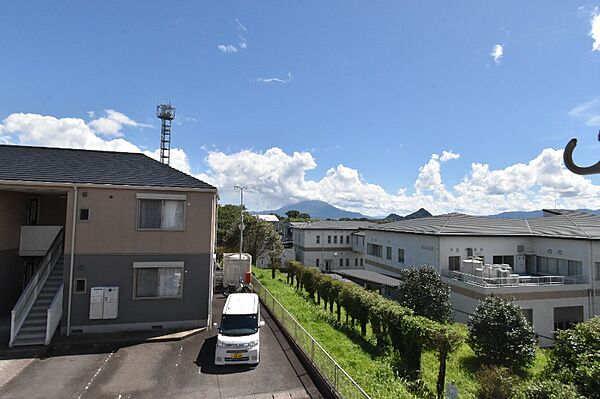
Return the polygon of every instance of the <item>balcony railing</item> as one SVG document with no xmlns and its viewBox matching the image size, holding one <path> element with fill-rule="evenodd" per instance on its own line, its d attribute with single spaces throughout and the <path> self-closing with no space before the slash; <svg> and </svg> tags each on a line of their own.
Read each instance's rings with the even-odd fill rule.
<svg viewBox="0 0 600 399">
<path fill-rule="evenodd" d="M 541 276 L 515 275 L 508 277 L 486 277 L 469 274 L 457 271 L 447 271 L 443 273 L 445 277 L 486 288 L 507 287 L 534 286 L 566 285 L 573 284 L 584 284 L 588 283 L 587 277 L 582 275 L 558 276 Z"/>
</svg>

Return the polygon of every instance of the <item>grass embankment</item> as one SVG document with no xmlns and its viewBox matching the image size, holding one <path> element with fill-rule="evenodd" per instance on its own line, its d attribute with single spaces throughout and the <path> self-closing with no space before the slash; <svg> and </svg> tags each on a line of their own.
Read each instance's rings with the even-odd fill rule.
<svg viewBox="0 0 600 399">
<path fill-rule="evenodd" d="M 286 275 L 277 272 L 276 279 L 271 279 L 271 271 L 253 268 L 255 275 L 261 282 L 275 297 L 372 398 L 416 398 L 407 389 L 407 382 L 395 376 L 388 354 L 379 353 L 376 347 L 376 340 L 369 327 L 365 337 L 361 336 L 359 331 L 344 323 L 345 315 L 342 309 L 342 323 L 337 322 L 336 316 L 310 300 L 308 294 L 298 291 L 286 282 Z M 472 350 L 466 343 L 448 357 L 446 382 L 454 380 L 459 388 L 460 398 L 476 398 L 478 384 L 474 376 L 480 365 Z M 439 365 L 437 354 L 432 351 L 424 351 L 421 363 L 421 378 L 430 391 L 435 392 L 435 388 Z M 526 379 L 540 372 L 546 362 L 545 355 L 539 350 L 534 365 L 525 371 L 521 377 Z"/>
</svg>

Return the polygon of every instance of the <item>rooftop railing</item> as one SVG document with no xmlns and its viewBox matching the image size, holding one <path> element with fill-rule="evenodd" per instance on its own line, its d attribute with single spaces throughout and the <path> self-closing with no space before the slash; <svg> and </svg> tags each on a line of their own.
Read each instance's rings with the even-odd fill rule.
<svg viewBox="0 0 600 399">
<path fill-rule="evenodd" d="M 507 277 L 486 277 L 465 273 L 458 271 L 445 271 L 443 275 L 452 279 L 487 288 L 504 287 L 537 286 L 565 285 L 574 284 L 584 284 L 588 283 L 586 276 L 580 275 L 571 275 L 567 276 L 555 275 L 541 276 L 519 275 L 514 275 Z"/>
</svg>

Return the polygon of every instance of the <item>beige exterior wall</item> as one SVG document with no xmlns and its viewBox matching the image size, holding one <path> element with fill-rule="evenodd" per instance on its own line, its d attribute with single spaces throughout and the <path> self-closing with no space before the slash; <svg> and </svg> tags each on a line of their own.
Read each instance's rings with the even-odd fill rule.
<svg viewBox="0 0 600 399">
<path fill-rule="evenodd" d="M 173 191 L 139 190 L 124 188 L 86 188 L 78 190 L 78 208 L 88 208 L 90 212 L 90 220 L 86 222 L 76 222 L 75 254 L 188 254 L 211 253 L 214 237 L 215 207 L 215 192 L 175 192 L 186 195 L 185 218 L 185 227 L 183 231 L 137 230 L 138 206 L 137 194 L 174 194 Z M 71 231 L 73 212 L 73 190 L 68 193 L 65 253 L 71 253 Z"/>
</svg>

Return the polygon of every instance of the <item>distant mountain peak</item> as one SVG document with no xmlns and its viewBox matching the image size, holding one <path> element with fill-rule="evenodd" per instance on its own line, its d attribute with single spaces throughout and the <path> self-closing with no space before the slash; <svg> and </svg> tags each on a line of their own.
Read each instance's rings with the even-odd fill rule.
<svg viewBox="0 0 600 399">
<path fill-rule="evenodd" d="M 287 205 L 275 210 L 268 210 L 257 212 L 259 214 L 269 214 L 273 213 L 279 215 L 284 216 L 287 211 L 296 210 L 303 213 L 308 213 L 312 218 L 319 219 L 334 219 L 347 218 L 352 219 L 367 218 L 367 217 L 357 212 L 347 211 L 336 207 L 326 202 L 318 200 L 307 200 L 296 203 Z"/>
</svg>

